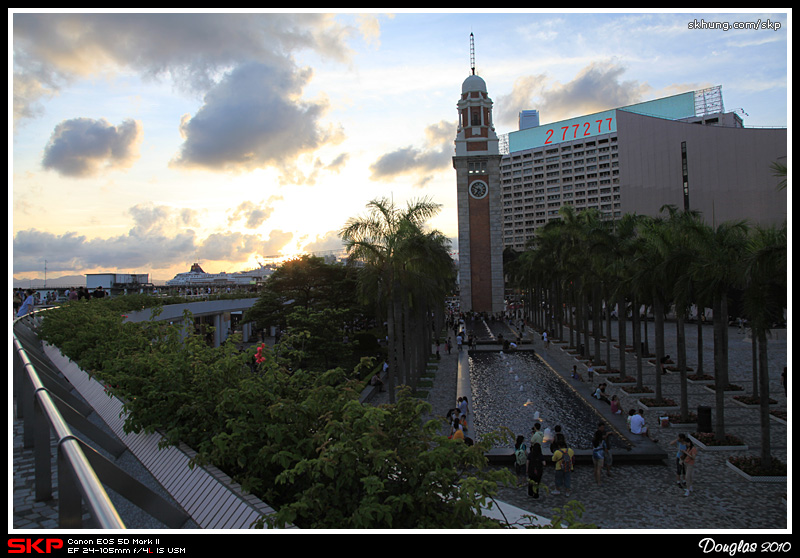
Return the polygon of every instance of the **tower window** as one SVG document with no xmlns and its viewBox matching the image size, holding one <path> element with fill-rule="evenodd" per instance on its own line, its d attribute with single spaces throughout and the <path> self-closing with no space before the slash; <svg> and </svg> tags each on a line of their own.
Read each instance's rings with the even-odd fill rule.
<svg viewBox="0 0 800 558">
<path fill-rule="evenodd" d="M 471 125 L 474 126 L 480 126 L 481 124 L 481 120 L 480 111 L 478 110 L 474 110 L 471 114 Z"/>
<path fill-rule="evenodd" d="M 468 164 L 468 170 L 469 174 L 486 174 L 486 161 L 470 161 Z"/>
</svg>

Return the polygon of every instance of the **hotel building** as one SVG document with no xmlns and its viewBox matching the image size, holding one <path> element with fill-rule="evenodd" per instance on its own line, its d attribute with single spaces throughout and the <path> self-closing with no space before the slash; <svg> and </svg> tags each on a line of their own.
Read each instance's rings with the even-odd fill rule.
<svg viewBox="0 0 800 558">
<path fill-rule="evenodd" d="M 709 224 L 741 219 L 760 224 L 781 223 L 787 218 L 787 194 L 776 186 L 779 181 L 771 167 L 774 162 L 786 164 L 788 131 L 784 128 L 745 128 L 739 111 L 724 112 L 721 87 L 717 86 L 551 123 L 538 124 L 538 114 L 532 119 L 520 114 L 520 130 L 499 136 L 503 246 L 522 250 L 537 228 L 559 217 L 559 208 L 570 204 L 578 210 L 596 208 L 605 218 L 615 219 L 626 213 L 657 216 L 664 205 L 700 211 Z"/>
</svg>

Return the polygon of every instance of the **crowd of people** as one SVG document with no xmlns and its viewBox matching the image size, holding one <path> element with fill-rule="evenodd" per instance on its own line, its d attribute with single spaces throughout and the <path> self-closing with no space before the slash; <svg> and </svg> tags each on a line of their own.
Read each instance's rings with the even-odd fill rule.
<svg viewBox="0 0 800 558">
<path fill-rule="evenodd" d="M 554 467 L 553 482 L 555 488 L 548 493 L 555 495 L 564 494 L 569 497 L 572 487 L 572 475 L 575 464 L 575 450 L 568 444 L 566 436 L 560 426 L 556 426 L 553 433 L 542 431 L 541 423 L 537 422 L 532 428 L 530 439 L 527 443 L 523 435 L 517 435 L 514 447 L 514 465 L 517 476 L 522 479 L 519 485 L 527 487 L 528 495 L 535 499 L 539 498 L 543 475 L 548 464 L 552 463 Z M 593 478 L 598 487 L 603 485 L 604 478 L 612 476 L 613 453 L 611 440 L 613 435 L 602 420 L 598 424 L 592 440 L 591 457 L 593 468 Z M 698 449 L 689 436 L 682 433 L 669 444 L 677 448 L 675 456 L 677 486 L 684 490 L 684 496 L 690 496 L 694 479 L 695 464 L 698 458 Z M 628 424 L 629 431 L 632 435 L 646 437 L 652 440 L 645 422 L 643 409 L 629 411 Z M 548 455 L 545 450 L 546 446 L 550 450 Z"/>
<path fill-rule="evenodd" d="M 558 424 L 552 433 L 542 431 L 541 423 L 535 422 L 531 432 L 529 447 L 525 442 L 524 435 L 517 436 L 514 450 L 516 474 L 524 479 L 521 484 L 527 487 L 527 494 L 535 499 L 539 499 L 543 475 L 549 462 L 554 466 L 554 489 L 549 494 L 558 495 L 563 493 L 569 498 L 572 488 L 572 475 L 575 464 L 575 450 L 568 444 L 566 435 Z M 600 422 L 594 437 L 592 453 L 596 481 L 600 486 L 603 468 L 610 477 L 612 459 L 610 433 L 606 431 L 605 424 Z M 548 458 L 544 448 L 549 442 L 550 457 Z"/>
<path fill-rule="evenodd" d="M 104 298 L 107 294 L 103 287 L 98 286 L 93 290 L 82 286 L 75 288 L 67 288 L 62 291 L 58 290 L 50 290 L 42 292 L 32 289 L 14 289 L 12 296 L 12 303 L 13 313 L 15 317 L 21 317 L 33 311 L 35 306 L 53 304 L 59 302 L 81 300 L 89 300 L 95 298 Z"/>
<path fill-rule="evenodd" d="M 469 406 L 467 397 L 463 396 L 458 398 L 457 402 L 455 407 L 449 410 L 447 417 L 450 428 L 449 439 L 462 440 L 469 444 L 472 444 L 472 438 L 469 437 L 469 428 L 468 424 L 469 412 Z"/>
</svg>

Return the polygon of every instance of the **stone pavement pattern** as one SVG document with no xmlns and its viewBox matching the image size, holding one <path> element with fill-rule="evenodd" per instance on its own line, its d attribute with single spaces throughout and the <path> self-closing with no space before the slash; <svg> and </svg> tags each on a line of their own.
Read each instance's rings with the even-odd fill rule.
<svg viewBox="0 0 800 558">
<path fill-rule="evenodd" d="M 684 529 L 711 530 L 788 529 L 787 483 L 752 483 L 725 465 L 730 455 L 758 455 L 761 437 L 758 409 L 744 409 L 727 397 L 725 409 L 726 431 L 741 437 L 750 449 L 742 451 L 701 451 L 696 468 L 694 492 L 686 498 L 683 489 L 676 486 L 675 465 L 671 458 L 676 450 L 668 444 L 681 432 L 693 433 L 697 424 L 671 426 L 667 428 L 651 427 L 658 444 L 671 457 L 660 464 L 621 464 L 612 467 L 612 476 L 603 476 L 601 487 L 596 485 L 591 465 L 579 464 L 573 474 L 570 500 L 576 500 L 586 508 L 580 520 L 603 529 L 624 530 L 669 530 Z M 435 416 L 444 416 L 462 393 L 456 393 L 458 366 L 457 349 L 450 355 L 443 354 L 429 399 Z M 553 509 L 562 507 L 568 500 L 565 495 L 543 494 L 537 501 L 529 497 L 525 487 L 505 487 L 500 489 L 498 499 L 534 514 L 550 517 Z M 734 327 L 730 330 L 730 379 L 748 390 L 750 385 L 751 345 Z M 528 329 L 525 337 L 532 340 L 534 350 L 563 375 L 569 373 L 576 364 L 586 379 L 586 366 L 552 342 L 546 350 L 537 333 Z M 787 410 L 787 398 L 780 383 L 780 375 L 786 363 L 786 340 L 778 340 L 770 344 L 770 396 L 778 401 L 778 409 Z M 787 462 L 787 426 L 771 419 L 772 454 Z M 699 405 L 714 407 L 715 395 L 701 386 L 691 385 L 689 389 L 689 410 L 696 411 Z M 663 396 L 677 400 L 680 392 L 678 373 L 662 375 Z M 713 369 L 711 327 L 704 327 L 705 370 Z M 686 328 L 689 336 L 688 366 L 694 366 L 696 352 L 693 332 Z M 644 364 L 644 384 L 653 388 L 655 368 Z M 675 354 L 674 336 L 668 325 L 666 329 L 667 354 Z M 545 472 L 542 484 L 553 486 L 553 470 L 550 466 Z M 626 395 L 621 398 L 624 410 L 635 406 L 635 398 Z M 626 361 L 628 375 L 635 375 L 635 358 L 629 355 Z M 647 424 L 656 426 L 658 412 L 646 411 Z M 609 388 L 608 393 L 623 395 L 617 388 Z M 382 394 L 385 403 L 389 396 Z"/>
<path fill-rule="evenodd" d="M 603 478 L 602 487 L 595 484 L 590 465 L 579 465 L 573 474 L 571 499 L 579 501 L 585 508 L 581 521 L 593 524 L 602 529 L 631 530 L 689 529 L 708 530 L 788 529 L 787 483 L 751 483 L 724 465 L 727 457 L 734 453 L 757 455 L 760 442 L 760 429 L 757 410 L 738 407 L 732 400 L 725 408 L 727 431 L 743 438 L 750 447 L 747 451 L 701 452 L 698 462 L 694 493 L 688 497 L 675 484 L 674 463 L 666 461 L 662 464 L 621 464 L 612 468 L 612 476 Z M 33 501 L 32 458 L 21 446 L 21 430 L 14 420 L 14 474 L 13 529 L 49 529 L 57 527 L 56 500 L 39 503 Z M 458 357 L 455 348 L 450 355 L 444 353 L 428 401 L 432 404 L 434 416 L 443 417 L 461 394 L 457 393 Z M 521 486 L 500 489 L 498 499 L 534 514 L 550 516 L 553 510 L 568 502 L 565 496 L 544 493 L 540 500 L 533 500 Z M 731 329 L 731 380 L 748 388 L 751 345 Z M 787 400 L 778 377 L 786 361 L 786 341 L 771 343 L 771 396 L 779 402 L 778 409 L 787 410 Z M 578 361 L 553 344 L 546 350 L 535 332 L 528 330 L 534 348 L 555 369 L 566 374 Z M 773 454 L 786 462 L 788 453 L 786 424 L 771 421 Z M 680 432 L 693 432 L 694 424 L 682 427 L 656 428 L 659 445 L 672 455 L 669 443 Z M 699 386 L 690 386 L 690 409 L 695 411 L 698 405 L 714 406 L 714 395 Z M 664 396 L 678 398 L 677 374 L 664 375 Z M 653 367 L 645 366 L 645 385 L 653 385 Z M 552 486 L 553 474 L 552 467 L 545 472 L 543 484 Z M 388 403 L 388 395 L 383 393 L 373 404 Z M 654 413 L 648 413 L 648 424 L 655 424 Z M 633 360 L 628 360 L 629 371 L 635 370 Z M 630 402 L 623 400 L 623 408 L 630 408 Z M 712 361 L 707 356 L 706 367 L 712 367 Z M 690 367 L 694 350 L 690 344 Z M 711 338 L 709 329 L 705 339 Z"/>
</svg>

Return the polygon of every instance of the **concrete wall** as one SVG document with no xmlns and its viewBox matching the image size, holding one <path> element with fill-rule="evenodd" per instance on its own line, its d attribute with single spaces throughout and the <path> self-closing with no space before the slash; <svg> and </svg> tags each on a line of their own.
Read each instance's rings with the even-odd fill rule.
<svg viewBox="0 0 800 558">
<path fill-rule="evenodd" d="M 681 143 L 686 141 L 688 168 L 690 209 L 701 211 L 709 224 L 742 219 L 766 225 L 781 223 L 787 219 L 787 192 L 777 190 L 778 178 L 774 177 L 770 165 L 777 161 L 786 164 L 787 148 L 787 129 L 730 128 L 672 121 L 617 110 L 621 203 L 621 211 L 655 216 L 666 203 L 683 209 Z"/>
</svg>

